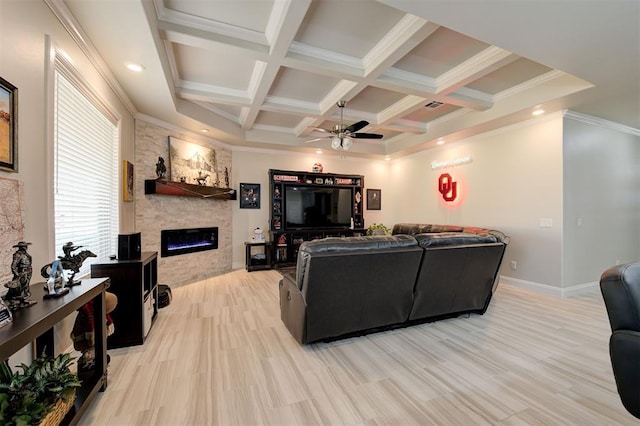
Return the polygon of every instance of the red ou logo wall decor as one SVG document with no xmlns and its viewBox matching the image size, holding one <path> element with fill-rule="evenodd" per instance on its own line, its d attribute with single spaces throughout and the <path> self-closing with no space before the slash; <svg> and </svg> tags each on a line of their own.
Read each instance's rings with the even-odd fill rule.
<svg viewBox="0 0 640 426">
<path fill-rule="evenodd" d="M 457 197 L 457 182 L 454 181 L 452 176 L 448 173 L 444 173 L 439 176 L 438 183 L 438 190 L 442 196 L 445 201 L 449 202 L 454 201 Z"/>
</svg>

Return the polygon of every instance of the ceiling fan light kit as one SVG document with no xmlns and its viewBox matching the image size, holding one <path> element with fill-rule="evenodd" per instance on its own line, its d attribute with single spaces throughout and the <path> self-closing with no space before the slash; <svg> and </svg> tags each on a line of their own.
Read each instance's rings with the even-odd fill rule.
<svg viewBox="0 0 640 426">
<path fill-rule="evenodd" d="M 341 148 L 341 141 L 339 137 L 335 136 L 336 137 L 333 137 L 331 141 L 331 148 L 337 150 Z"/>
<path fill-rule="evenodd" d="M 336 150 L 348 150 L 351 146 L 353 141 L 351 137 L 344 136 L 340 137 L 341 136 L 335 136 L 334 138 L 333 136 L 331 143 L 331 147 Z"/>
<path fill-rule="evenodd" d="M 380 139 L 384 136 L 382 134 L 368 133 L 355 133 L 359 130 L 367 126 L 369 122 L 362 120 L 347 126 L 345 125 L 343 117 L 343 110 L 346 104 L 346 100 L 339 100 L 336 105 L 340 108 L 340 123 L 333 126 L 331 130 L 315 127 L 313 130 L 332 134 L 327 136 L 312 139 L 305 142 L 308 143 L 318 141 L 324 138 L 331 138 L 331 147 L 335 150 L 348 150 L 352 145 L 354 139 Z"/>
</svg>

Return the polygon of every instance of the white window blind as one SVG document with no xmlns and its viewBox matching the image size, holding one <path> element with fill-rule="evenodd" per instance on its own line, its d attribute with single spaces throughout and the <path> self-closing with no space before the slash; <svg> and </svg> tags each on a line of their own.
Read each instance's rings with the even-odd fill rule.
<svg viewBox="0 0 640 426">
<path fill-rule="evenodd" d="M 118 133 L 116 124 L 97 107 L 62 73 L 57 68 L 55 72 L 54 125 L 54 192 L 55 240 L 56 256 L 63 256 L 62 246 L 69 241 L 83 248 L 73 252 L 76 254 L 85 249 L 92 251 L 99 258 L 104 258 L 116 252 L 116 241 L 118 229 Z M 90 264 L 97 258 L 89 258 L 84 262 L 78 277 L 90 271 Z"/>
</svg>

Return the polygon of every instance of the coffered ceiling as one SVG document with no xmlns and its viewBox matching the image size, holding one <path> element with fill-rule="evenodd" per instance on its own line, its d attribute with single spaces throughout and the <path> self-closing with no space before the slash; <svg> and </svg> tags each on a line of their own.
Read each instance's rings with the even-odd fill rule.
<svg viewBox="0 0 640 426">
<path fill-rule="evenodd" d="M 47 0 L 54 10 L 98 52 L 117 85 L 121 87 L 137 113 L 197 132 L 207 129 L 206 135 L 232 145 L 294 150 L 330 149 L 330 137 L 309 143 L 305 141 L 327 135 L 313 128 L 331 128 L 339 123 L 338 100 L 347 100 L 343 118 L 347 125 L 363 119 L 371 123 L 360 131 L 383 134 L 382 140 L 357 139 L 349 151 L 349 155 L 398 156 L 433 147 L 440 138 L 448 142 L 525 119 L 539 106 L 547 113 L 567 108 L 638 128 L 640 36 L 638 32 L 638 3 L 634 1 L 593 1 L 587 8 L 570 1 L 542 2 L 521 1 L 315 0 Z M 579 26 L 594 21 L 604 27 L 607 19 L 616 19 L 599 39 Z M 130 62 L 144 65 L 143 73 L 133 74 L 123 66 Z M 601 64 L 600 59 L 625 62 Z"/>
</svg>

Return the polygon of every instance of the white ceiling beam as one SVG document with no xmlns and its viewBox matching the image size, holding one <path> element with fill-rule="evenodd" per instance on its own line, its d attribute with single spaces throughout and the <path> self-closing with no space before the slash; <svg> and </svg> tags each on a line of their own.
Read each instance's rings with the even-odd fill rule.
<svg viewBox="0 0 640 426">
<path fill-rule="evenodd" d="M 255 89 L 253 93 L 253 101 L 251 107 L 243 113 L 242 124 L 243 129 L 250 129 L 254 124 L 263 103 L 268 94 L 279 71 L 282 63 L 311 3 L 311 0 L 289 0 L 285 2 L 275 2 L 267 27 L 269 37 L 272 41 L 270 48 L 269 57 L 261 73 L 261 77 L 255 84 Z"/>
</svg>

